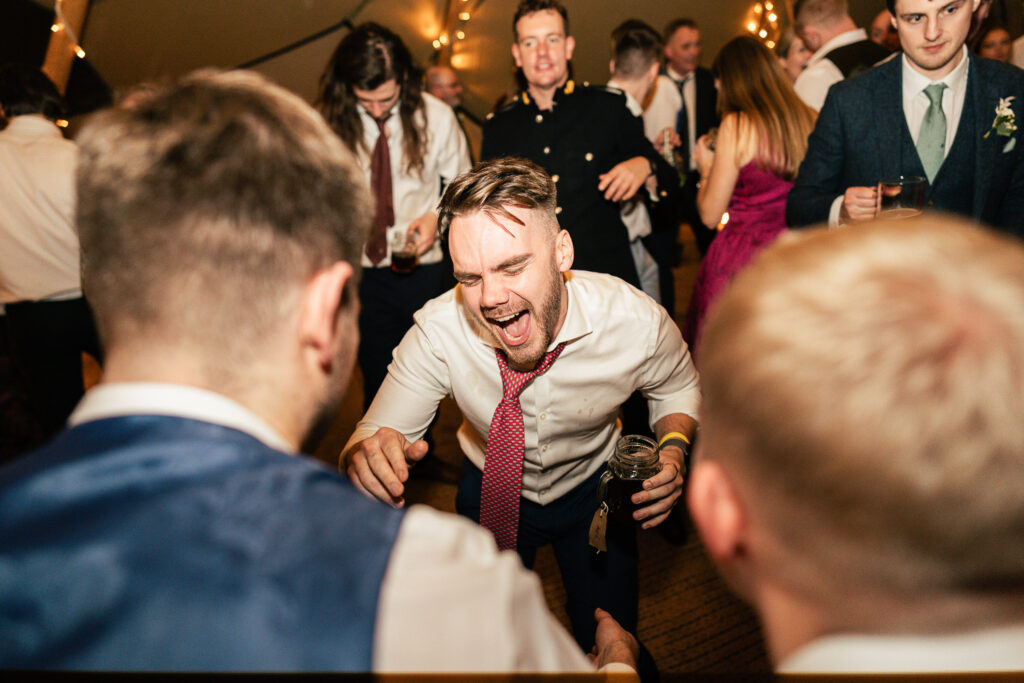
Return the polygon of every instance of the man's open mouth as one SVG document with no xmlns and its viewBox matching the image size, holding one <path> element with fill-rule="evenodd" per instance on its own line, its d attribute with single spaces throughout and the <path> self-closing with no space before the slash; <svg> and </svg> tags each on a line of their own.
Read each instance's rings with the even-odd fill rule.
<svg viewBox="0 0 1024 683">
<path fill-rule="evenodd" d="M 532 317 L 528 309 L 524 309 L 517 312 L 499 316 L 492 316 L 487 318 L 492 325 L 497 328 L 498 333 L 504 342 L 510 346 L 515 346 L 525 342 L 529 335 Z"/>
</svg>

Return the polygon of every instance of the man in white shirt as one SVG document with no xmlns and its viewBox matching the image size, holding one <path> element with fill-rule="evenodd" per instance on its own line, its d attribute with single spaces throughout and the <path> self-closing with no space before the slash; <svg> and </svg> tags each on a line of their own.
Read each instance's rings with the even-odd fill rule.
<svg viewBox="0 0 1024 683">
<path fill-rule="evenodd" d="M 606 608 L 627 630 L 634 631 L 637 619 L 637 580 L 636 527 L 648 529 L 664 522 L 681 495 L 687 447 L 697 426 L 694 417 L 699 403 L 698 377 L 677 326 L 653 300 L 610 275 L 571 270 L 573 241 L 557 224 L 555 182 L 533 162 L 503 159 L 482 163 L 450 184 L 441 202 L 441 229 L 447 229 L 458 287 L 425 305 L 397 350 L 386 381 L 342 453 L 340 467 L 369 494 L 400 507 L 410 467 L 425 456 L 428 448 L 421 438 L 443 397 L 452 395 L 465 419 L 457 434 L 466 459 L 456 499 L 457 511 L 484 524 L 531 567 L 537 547 L 551 543 L 563 577 L 574 634 L 584 650 L 589 650 L 594 607 Z M 651 425 L 658 439 L 661 472 L 645 480 L 641 491 L 632 495 L 634 523 L 608 524 L 606 552 L 595 553 L 604 534 L 590 525 L 598 521 L 598 483 L 620 435 L 618 408 L 636 390 L 647 399 Z M 509 494 L 505 524 L 490 523 L 486 512 L 497 493 Z M 504 414 L 510 401 L 517 407 L 514 418 Z M 507 393 L 517 385 L 521 390 L 517 401 Z M 503 428 L 517 420 L 514 435 Z M 510 488 L 491 487 L 495 481 Z"/>
<path fill-rule="evenodd" d="M 689 490 L 690 514 L 722 576 L 759 613 L 773 667 L 785 674 L 896 673 L 1024 671 L 1024 509 L 1019 498 L 1024 476 L 1024 394 L 1021 390 L 1024 345 L 1024 244 L 956 218 L 932 216 L 903 220 L 876 221 L 845 231 L 814 230 L 781 241 L 738 275 L 709 316 L 700 355 L 703 387 L 702 430 Z"/>
<path fill-rule="evenodd" d="M 680 203 L 680 219 L 690 225 L 700 253 L 705 253 L 716 233 L 701 222 L 696 206 L 696 184 L 699 178 L 691 152 L 695 149 L 696 140 L 718 124 L 717 105 L 717 91 L 711 71 L 699 65 L 702 48 L 700 31 L 696 22 L 688 18 L 678 18 L 668 23 L 662 34 L 664 42 L 665 68 L 645 112 L 645 120 L 654 121 L 659 132 L 668 124 L 674 127 L 679 137 L 677 150 L 680 169 L 686 176 Z M 645 128 L 649 137 L 652 130 Z"/>
<path fill-rule="evenodd" d="M 393 350 L 412 323 L 412 313 L 447 288 L 436 226 L 436 209 L 444 184 L 471 166 L 466 138 L 451 107 L 423 90 L 422 76 L 403 41 L 386 27 L 371 22 L 357 26 L 341 40 L 326 68 L 321 84 L 321 110 L 328 121 L 359 160 L 378 207 L 362 264 L 364 271 L 360 285 L 360 346 L 357 359 L 363 375 L 364 409 L 369 405 L 386 374 Z M 393 260 L 395 239 L 415 246 L 416 266 L 405 269 Z M 379 150 L 385 158 L 374 161 Z M 373 252 L 379 238 L 380 252 Z"/>
<path fill-rule="evenodd" d="M 810 107 L 817 111 L 821 109 L 830 87 L 839 81 L 867 70 L 890 54 L 888 49 L 870 40 L 865 30 L 858 28 L 849 15 L 846 0 L 797 0 L 794 8 L 795 28 L 807 47 L 814 53 L 793 85 L 797 93 Z"/>
<path fill-rule="evenodd" d="M 787 202 L 787 222 L 794 228 L 826 222 L 833 226 L 871 219 L 876 213 L 876 189 L 880 179 L 898 176 L 925 177 L 924 209 L 951 212 L 970 217 L 1015 235 L 1024 235 L 1024 166 L 1021 162 L 1020 132 L 1016 123 L 1024 105 L 1019 93 L 1024 92 L 1024 73 L 1012 66 L 973 57 L 964 45 L 978 0 L 890 0 L 903 50 L 901 55 L 858 77 L 843 81 L 832 88 L 809 140 L 808 150 Z"/>
<path fill-rule="evenodd" d="M 200 72 L 93 118 L 81 132 L 77 212 L 84 253 L 89 254 L 83 273 L 108 356 L 103 382 L 88 393 L 71 418 L 73 426 L 45 447 L 0 470 L 0 668 L 157 671 L 349 671 L 428 672 L 593 671 L 593 666 L 549 613 L 538 583 L 512 553 L 498 553 L 490 536 L 464 520 L 424 508 L 396 511 L 365 498 L 340 476 L 298 453 L 333 416 L 350 377 L 357 344 L 355 280 L 373 209 L 357 162 L 314 109 L 253 72 Z M 637 643 L 606 615 L 598 612 L 597 663 L 632 663 Z"/>
<path fill-rule="evenodd" d="M 30 402 L 29 409 L 47 439 L 59 430 L 83 393 L 82 351 L 101 359 L 92 316 L 82 294 L 79 272 L 81 257 L 74 219 L 74 172 L 78 151 L 74 143 L 64 138 L 55 121 L 63 115 L 63 100 L 53 83 L 39 69 L 19 64 L 0 65 L 0 118 L 6 117 L 9 123 L 0 133 L 0 307 L 0 334 L 7 335 L 13 368 Z"/>
</svg>

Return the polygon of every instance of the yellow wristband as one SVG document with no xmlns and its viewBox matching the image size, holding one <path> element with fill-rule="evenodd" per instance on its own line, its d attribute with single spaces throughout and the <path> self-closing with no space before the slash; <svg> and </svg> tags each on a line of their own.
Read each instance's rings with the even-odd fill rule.
<svg viewBox="0 0 1024 683">
<path fill-rule="evenodd" d="M 690 445 L 690 439 L 683 434 L 679 432 L 670 432 L 662 437 L 659 442 L 659 448 L 663 445 L 669 440 L 674 438 L 683 440 L 687 445 Z"/>
</svg>

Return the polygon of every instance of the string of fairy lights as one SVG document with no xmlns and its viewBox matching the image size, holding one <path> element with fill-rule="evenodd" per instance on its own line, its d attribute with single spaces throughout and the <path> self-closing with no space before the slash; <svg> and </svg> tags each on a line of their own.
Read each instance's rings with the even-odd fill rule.
<svg viewBox="0 0 1024 683">
<path fill-rule="evenodd" d="M 756 36 L 770 48 L 774 48 L 780 33 L 780 18 L 774 2 L 766 0 L 762 2 L 755 2 L 748 12 L 745 27 L 748 32 Z M 457 5 L 456 12 L 449 11 L 445 26 L 432 42 L 433 48 L 438 51 L 450 46 L 456 41 L 466 40 L 466 26 L 476 10 L 485 0 L 450 0 Z M 84 59 L 86 54 L 79 41 L 78 37 L 67 21 L 63 12 L 63 0 L 55 0 L 55 19 L 50 32 L 57 33 L 64 32 L 77 58 Z"/>
<path fill-rule="evenodd" d="M 745 25 L 746 30 L 758 38 L 770 49 L 774 48 L 781 32 L 779 15 L 774 2 L 769 0 L 754 3 L 748 13 Z"/>
<path fill-rule="evenodd" d="M 73 48 L 74 54 L 80 59 L 84 59 L 86 55 L 85 51 L 81 46 L 78 38 L 74 31 L 68 23 L 63 13 L 62 0 L 56 0 L 55 5 L 55 20 L 50 29 L 54 33 L 64 32 Z"/>
<path fill-rule="evenodd" d="M 466 26 L 476 9 L 482 4 L 484 0 L 453 0 L 457 5 L 457 12 L 449 12 L 445 26 L 432 42 L 435 52 L 451 45 L 456 41 L 466 40 Z"/>
</svg>

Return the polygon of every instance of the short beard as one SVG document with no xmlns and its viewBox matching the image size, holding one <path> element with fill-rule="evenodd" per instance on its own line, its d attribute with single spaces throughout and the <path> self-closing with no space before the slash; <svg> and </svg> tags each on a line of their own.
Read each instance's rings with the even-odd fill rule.
<svg viewBox="0 0 1024 683">
<path fill-rule="evenodd" d="M 539 349 L 535 354 L 528 356 L 517 356 L 514 349 L 503 349 L 511 367 L 519 371 L 528 371 L 534 369 L 545 354 L 553 336 L 553 331 L 558 322 L 562 299 L 562 274 L 557 268 L 553 268 L 550 292 L 541 304 L 540 308 L 533 311 L 536 316 L 542 342 Z"/>
</svg>

